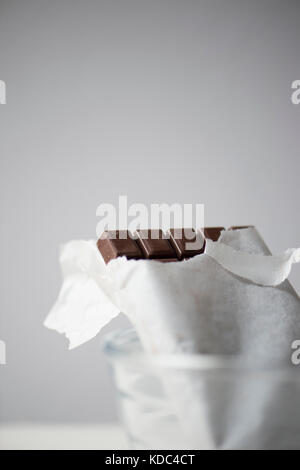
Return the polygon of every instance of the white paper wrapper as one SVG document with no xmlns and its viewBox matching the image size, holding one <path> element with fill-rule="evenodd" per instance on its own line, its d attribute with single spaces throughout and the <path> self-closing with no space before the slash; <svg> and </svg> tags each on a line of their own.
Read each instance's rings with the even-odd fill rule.
<svg viewBox="0 0 300 470">
<path fill-rule="evenodd" d="M 106 323 L 121 311 L 127 315 L 135 327 L 147 352 L 156 354 L 195 353 L 219 355 L 236 354 L 259 365 L 274 364 L 278 366 L 290 363 L 292 341 L 300 338 L 300 299 L 287 280 L 292 264 L 300 261 L 300 249 L 292 249 L 279 256 L 272 256 L 255 228 L 235 231 L 224 231 L 217 243 L 207 242 L 205 254 L 197 256 L 186 262 L 164 263 L 146 260 L 128 260 L 120 257 L 105 266 L 94 242 L 71 242 L 62 249 L 61 260 L 64 277 L 64 284 L 58 300 L 45 322 L 46 326 L 67 335 L 71 349 L 94 337 Z M 282 396 L 277 390 L 271 389 L 266 382 L 260 390 L 256 390 L 250 424 L 248 419 L 247 429 L 242 426 L 246 415 L 238 402 L 229 414 L 232 418 L 230 423 L 223 417 L 223 425 L 214 421 L 213 414 L 214 404 L 211 400 L 212 392 L 210 384 L 185 373 L 178 376 L 169 377 L 170 396 L 195 445 L 201 448 L 195 436 L 200 425 L 205 436 L 205 448 L 251 447 L 270 440 L 270 430 L 264 430 L 261 418 L 263 411 L 274 400 L 280 405 Z M 272 448 L 280 444 L 272 438 Z M 239 397 L 242 390 L 240 385 L 236 393 Z M 221 385 L 219 399 L 223 397 Z M 252 437 L 260 435 L 260 441 Z M 173 393 L 178 388 L 181 393 Z"/>
</svg>

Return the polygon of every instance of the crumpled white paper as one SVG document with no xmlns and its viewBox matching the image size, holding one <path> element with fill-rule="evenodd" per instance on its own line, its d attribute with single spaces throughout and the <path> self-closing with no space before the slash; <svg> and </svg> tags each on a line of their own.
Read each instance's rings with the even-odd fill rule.
<svg viewBox="0 0 300 470">
<path fill-rule="evenodd" d="M 58 300 L 45 321 L 45 326 L 65 334 L 70 343 L 70 348 L 74 348 L 91 339 L 113 318 L 121 312 L 125 313 L 136 327 L 146 349 L 151 352 L 168 353 L 180 352 L 229 353 L 245 351 L 251 335 L 255 335 L 251 342 L 260 343 L 263 335 L 272 334 L 270 329 L 279 327 L 293 330 L 298 321 L 299 298 L 286 279 L 293 263 L 300 262 L 300 249 L 287 250 L 283 255 L 271 256 L 256 229 L 239 230 L 223 232 L 219 242 L 207 241 L 205 254 L 180 263 L 159 263 L 155 261 L 118 258 L 105 265 L 94 241 L 72 241 L 63 247 L 60 259 L 64 280 Z"/>
<path fill-rule="evenodd" d="M 287 280 L 292 264 L 300 261 L 300 249 L 289 250 L 279 256 L 272 256 L 255 228 L 234 231 L 224 231 L 218 242 L 207 242 L 205 253 L 181 263 L 161 263 L 149 260 L 129 260 L 120 257 L 105 266 L 94 242 L 71 242 L 62 249 L 61 259 L 64 281 L 59 298 L 46 320 L 45 325 L 66 335 L 70 342 L 70 348 L 76 347 L 95 336 L 105 324 L 121 312 L 127 315 L 135 327 L 147 352 L 156 354 L 193 353 L 217 355 L 236 354 L 260 365 L 272 364 L 281 365 L 290 363 L 292 341 L 300 338 L 300 299 Z M 280 445 L 277 435 L 271 439 L 271 430 L 264 428 L 263 417 L 273 401 L 282 405 L 282 397 L 278 387 L 273 388 L 265 384 L 259 390 L 254 386 L 251 415 L 238 403 L 229 404 L 231 423 L 223 417 L 222 425 L 212 412 L 216 399 L 209 400 L 216 393 L 214 385 L 184 373 L 169 378 L 172 384 L 179 380 L 180 393 L 171 393 L 177 412 L 192 436 L 196 437 L 201 421 L 202 435 L 206 435 L 205 448 L 222 448 L 259 447 L 262 442 L 274 449 Z M 240 385 L 237 390 L 233 385 L 232 396 L 239 395 L 244 390 Z M 295 435 L 296 428 L 300 423 L 296 420 L 291 428 L 290 435 Z M 228 386 L 222 395 L 220 386 L 220 397 L 228 394 Z M 201 448 L 196 438 L 194 445 Z M 251 389 L 248 384 L 245 393 Z"/>
<path fill-rule="evenodd" d="M 73 241 L 66 244 L 61 251 L 60 260 L 63 276 L 63 284 L 58 298 L 47 318 L 45 322 L 45 326 L 62 334 L 65 334 L 69 341 L 70 350 L 88 341 L 98 334 L 101 329 L 115 317 L 120 313 L 119 308 L 111 301 L 110 296 L 114 291 L 106 274 L 106 267 L 99 253 L 94 241 Z"/>
<path fill-rule="evenodd" d="M 292 264 L 300 262 L 300 249 L 290 249 L 279 255 L 267 256 L 263 256 L 256 254 L 250 254 L 245 252 L 237 251 L 230 247 L 220 243 L 215 243 L 210 240 L 207 240 L 205 252 L 222 266 L 230 272 L 255 283 L 264 286 L 276 286 L 282 283 L 288 276 L 291 270 Z"/>
</svg>

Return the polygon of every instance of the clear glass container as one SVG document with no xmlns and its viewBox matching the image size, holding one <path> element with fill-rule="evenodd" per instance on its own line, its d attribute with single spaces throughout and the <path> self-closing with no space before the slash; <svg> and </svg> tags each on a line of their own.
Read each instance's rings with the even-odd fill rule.
<svg viewBox="0 0 300 470">
<path fill-rule="evenodd" d="M 113 331 L 105 339 L 104 349 L 111 365 L 117 394 L 117 400 L 121 420 L 126 431 L 131 449 L 300 449 L 300 368 L 290 366 L 284 369 L 254 369 L 246 366 L 232 356 L 185 355 L 175 355 L 163 356 L 145 355 L 134 329 Z"/>
</svg>

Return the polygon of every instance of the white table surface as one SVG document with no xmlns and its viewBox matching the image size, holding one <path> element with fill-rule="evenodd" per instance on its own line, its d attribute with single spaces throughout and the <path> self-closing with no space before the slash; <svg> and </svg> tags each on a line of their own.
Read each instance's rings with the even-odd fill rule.
<svg viewBox="0 0 300 470">
<path fill-rule="evenodd" d="M 116 424 L 104 424 L 100 425 L 88 424 L 77 425 L 63 424 L 43 424 L 21 423 L 19 424 L 0 424 L 0 449 L 4 450 L 98 450 L 104 449 L 111 450 L 119 450 L 128 449 L 128 444 L 125 436 L 120 426 Z"/>
</svg>

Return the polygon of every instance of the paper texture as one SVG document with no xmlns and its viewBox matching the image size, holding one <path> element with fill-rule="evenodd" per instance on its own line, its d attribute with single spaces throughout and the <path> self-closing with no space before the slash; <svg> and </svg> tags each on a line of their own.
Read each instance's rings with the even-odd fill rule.
<svg viewBox="0 0 300 470">
<path fill-rule="evenodd" d="M 135 327 L 148 354 L 196 353 L 217 355 L 232 354 L 240 355 L 247 365 L 249 361 L 260 366 L 273 365 L 280 366 L 290 364 L 291 345 L 294 340 L 300 338 L 300 299 L 287 280 L 292 264 L 300 261 L 300 249 L 289 250 L 279 256 L 272 256 L 255 228 L 243 230 L 223 232 L 218 243 L 208 241 L 205 254 L 197 256 L 185 262 L 164 263 L 148 260 L 129 260 L 119 258 L 104 266 L 94 242 L 71 242 L 64 247 L 61 258 L 64 280 L 63 288 L 56 304 L 46 320 L 46 326 L 65 334 L 70 341 L 70 347 L 75 347 L 96 335 L 103 326 L 121 311 L 127 315 Z M 265 380 L 259 390 L 253 385 L 255 393 L 250 400 L 254 410 L 244 410 L 240 401 L 227 400 L 227 412 L 214 413 L 217 396 L 220 403 L 229 394 L 240 400 L 251 390 L 251 386 L 220 384 L 218 394 L 212 381 L 185 373 L 168 377 L 170 397 L 174 402 L 178 413 L 195 446 L 203 446 L 203 442 L 197 442 L 197 427 L 202 426 L 201 436 L 207 435 L 204 448 L 255 447 L 266 441 L 272 449 L 279 445 L 278 436 L 271 437 L 271 430 L 264 430 L 264 414 L 274 401 L 281 406 L 283 399 L 279 387 L 273 387 Z M 291 436 L 297 434 L 300 424 L 298 419 L 290 428 L 288 443 L 292 445 Z M 226 418 L 226 413 L 232 418 L 230 424 Z"/>
<path fill-rule="evenodd" d="M 109 281 L 106 277 L 106 267 L 93 241 L 74 241 L 65 245 L 61 251 L 60 262 L 64 279 L 61 291 L 57 301 L 53 307 L 45 322 L 45 326 L 62 334 L 65 334 L 69 341 L 70 350 L 88 341 L 98 334 L 101 329 L 110 321 L 119 314 L 119 310 L 114 303 L 110 300 L 109 296 L 112 291 L 109 287 Z"/>
</svg>

